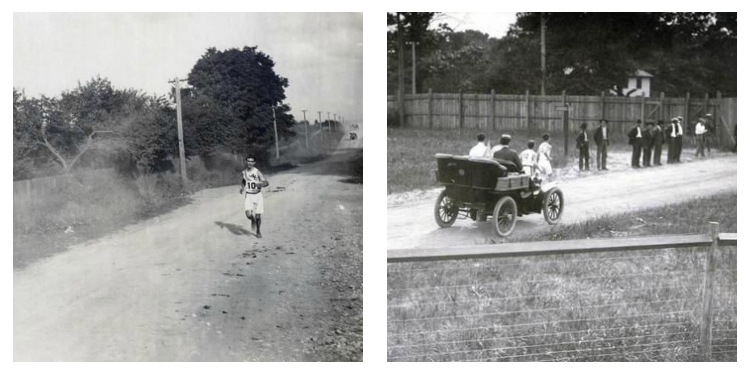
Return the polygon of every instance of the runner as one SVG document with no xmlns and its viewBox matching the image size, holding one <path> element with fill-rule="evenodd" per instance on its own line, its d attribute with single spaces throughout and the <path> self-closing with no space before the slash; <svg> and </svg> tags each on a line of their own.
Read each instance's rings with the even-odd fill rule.
<svg viewBox="0 0 750 376">
<path fill-rule="evenodd" d="M 251 227 L 256 229 L 256 234 L 257 238 L 262 238 L 260 229 L 261 225 L 261 215 L 264 211 L 263 198 L 261 187 L 267 187 L 269 184 L 263 175 L 255 166 L 255 158 L 249 155 L 246 159 L 247 168 L 242 171 L 242 186 L 239 193 L 245 193 L 245 213 L 247 217 L 251 222 Z"/>
</svg>

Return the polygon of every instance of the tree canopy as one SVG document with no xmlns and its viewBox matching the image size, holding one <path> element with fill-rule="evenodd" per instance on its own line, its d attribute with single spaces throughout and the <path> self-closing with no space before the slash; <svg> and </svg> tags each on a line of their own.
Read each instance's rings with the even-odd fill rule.
<svg viewBox="0 0 750 376">
<path fill-rule="evenodd" d="M 134 89 L 116 89 L 108 79 L 97 76 L 83 84 L 79 83 L 75 89 L 63 92 L 60 98 L 41 96 L 37 98 L 28 98 L 14 87 L 14 179 L 29 177 L 38 169 L 51 172 L 51 165 L 57 165 L 60 172 L 68 173 L 81 164 L 91 164 L 97 161 L 112 162 L 116 159 L 126 160 L 146 171 L 151 170 L 171 152 L 169 137 L 174 131 L 172 111 L 164 98 L 150 97 Z"/>
<path fill-rule="evenodd" d="M 223 52 L 211 47 L 196 63 L 188 76 L 188 82 L 191 87 L 183 98 L 185 132 L 191 135 L 190 149 L 198 154 L 206 154 L 222 149 L 238 153 L 253 153 L 260 160 L 264 160 L 268 149 L 273 143 L 273 108 L 275 108 L 278 131 L 280 137 L 293 135 L 294 118 L 289 113 L 291 108 L 283 102 L 286 98 L 285 90 L 289 85 L 288 80 L 274 72 L 275 63 L 272 58 L 254 47 L 245 47 L 241 49 L 229 49 Z"/>
<path fill-rule="evenodd" d="M 541 22 L 543 16 L 546 23 L 546 85 L 548 93 L 558 93 L 565 89 L 568 94 L 593 95 L 622 87 L 636 70 L 644 70 L 654 75 L 652 92 L 664 91 L 667 95 L 677 96 L 689 91 L 695 93 L 722 91 L 726 96 L 736 96 L 737 35 L 736 13 L 519 13 L 508 34 L 498 39 L 474 30 L 456 32 L 444 25 L 434 28 L 427 27 L 440 17 L 434 13 L 401 13 L 406 38 L 420 42 L 417 52 L 417 86 L 420 92 L 426 92 L 428 88 L 441 92 L 473 91 L 486 93 L 495 88 L 499 93 L 539 93 L 541 78 Z M 393 95 L 397 88 L 396 74 L 397 29 L 392 27 L 397 15 L 389 12 L 388 19 L 388 92 Z M 411 71 L 411 55 L 406 53 L 406 72 Z M 619 95 L 629 94 L 620 90 Z"/>
</svg>

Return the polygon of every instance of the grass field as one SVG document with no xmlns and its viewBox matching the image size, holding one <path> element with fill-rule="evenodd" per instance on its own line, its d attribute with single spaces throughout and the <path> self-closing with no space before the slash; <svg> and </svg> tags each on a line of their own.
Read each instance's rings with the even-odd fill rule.
<svg viewBox="0 0 750 376">
<path fill-rule="evenodd" d="M 473 261 L 454 261 L 395 264 L 388 265 L 388 360 L 396 361 L 699 361 L 698 344 L 705 249 L 669 249 L 585 255 L 542 256 Z M 680 205 L 602 218 L 544 234 L 543 238 L 562 239 L 694 232 L 705 233 L 707 220 L 720 220 L 722 232 L 736 232 L 736 194 L 727 194 Z M 722 247 L 719 253 L 714 292 L 713 361 L 737 361 L 736 325 L 736 247 Z"/>
</svg>

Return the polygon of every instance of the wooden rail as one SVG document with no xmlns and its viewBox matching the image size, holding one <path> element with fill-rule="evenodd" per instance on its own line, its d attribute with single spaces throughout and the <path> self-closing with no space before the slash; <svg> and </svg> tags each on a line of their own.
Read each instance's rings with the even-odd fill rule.
<svg viewBox="0 0 750 376">
<path fill-rule="evenodd" d="M 415 249 L 402 249 L 388 250 L 387 255 L 388 263 L 447 260 L 456 260 L 544 255 L 554 255 L 586 253 L 673 248 L 696 247 L 705 247 L 711 245 L 713 241 L 708 234 L 691 234 L 689 235 L 676 235 L 629 238 L 614 238 L 514 243 L 435 248 Z"/>
</svg>

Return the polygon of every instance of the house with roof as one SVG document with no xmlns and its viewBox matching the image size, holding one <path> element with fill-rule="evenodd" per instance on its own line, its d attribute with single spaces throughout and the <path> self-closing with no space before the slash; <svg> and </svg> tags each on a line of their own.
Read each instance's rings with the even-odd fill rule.
<svg viewBox="0 0 750 376">
<path fill-rule="evenodd" d="M 639 68 L 632 76 L 628 78 L 628 82 L 627 86 L 622 88 L 621 94 L 617 92 L 617 86 L 610 91 L 614 95 L 621 95 L 633 97 L 638 96 L 645 95 L 645 97 L 650 97 L 651 80 L 655 76 Z"/>
</svg>

